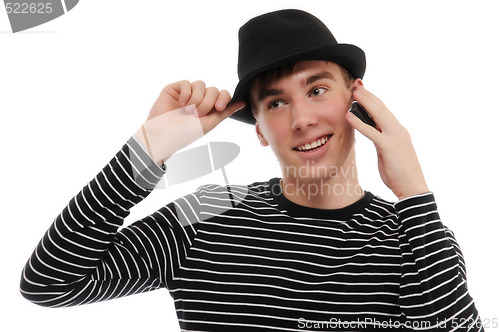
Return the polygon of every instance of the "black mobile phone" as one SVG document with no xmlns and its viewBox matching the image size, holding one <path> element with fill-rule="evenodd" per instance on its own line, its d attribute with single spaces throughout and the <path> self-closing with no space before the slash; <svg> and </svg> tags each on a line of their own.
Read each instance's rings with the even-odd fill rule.
<svg viewBox="0 0 500 332">
<path fill-rule="evenodd" d="M 375 122 L 362 106 L 356 101 L 353 101 L 350 110 L 349 108 L 349 112 L 353 113 L 356 116 L 362 121 L 366 124 L 367 124 L 375 128 L 376 126 Z"/>
</svg>

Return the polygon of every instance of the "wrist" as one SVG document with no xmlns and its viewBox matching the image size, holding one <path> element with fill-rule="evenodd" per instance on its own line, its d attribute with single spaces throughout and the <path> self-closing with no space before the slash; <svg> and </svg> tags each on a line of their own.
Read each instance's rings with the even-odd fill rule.
<svg viewBox="0 0 500 332">
<path fill-rule="evenodd" d="M 428 187 L 425 183 L 420 185 L 419 185 L 408 189 L 398 193 L 395 193 L 398 198 L 399 201 L 403 200 L 410 197 L 419 195 L 424 194 L 430 192 L 430 191 Z"/>
<path fill-rule="evenodd" d="M 144 126 L 144 124 L 133 136 L 139 143 L 148 154 L 153 161 L 161 167 L 162 166 L 163 166 L 167 158 L 167 157 L 160 155 L 157 151 L 155 154 L 154 150 L 151 145 L 149 136 Z"/>
</svg>

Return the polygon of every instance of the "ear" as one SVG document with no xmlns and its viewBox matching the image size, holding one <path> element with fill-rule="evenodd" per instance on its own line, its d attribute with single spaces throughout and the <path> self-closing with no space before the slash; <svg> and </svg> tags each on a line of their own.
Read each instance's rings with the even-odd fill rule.
<svg viewBox="0 0 500 332">
<path fill-rule="evenodd" d="M 351 86 L 351 91 L 354 92 L 358 86 L 364 86 L 362 80 L 359 78 L 358 78 L 354 80 Z"/>
<path fill-rule="evenodd" d="M 257 120 L 255 126 L 256 133 L 261 145 L 264 146 L 268 146 L 269 144 L 262 133 L 260 126 Z"/>
</svg>

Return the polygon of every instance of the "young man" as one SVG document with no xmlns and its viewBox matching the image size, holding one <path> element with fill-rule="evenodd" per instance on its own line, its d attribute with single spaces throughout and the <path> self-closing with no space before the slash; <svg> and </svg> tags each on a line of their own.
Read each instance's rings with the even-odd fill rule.
<svg viewBox="0 0 500 332">
<path fill-rule="evenodd" d="M 239 82 L 232 101 L 228 92 L 206 87 L 202 81 L 173 83 L 162 90 L 146 122 L 98 175 L 65 208 L 47 232 L 23 270 L 21 288 L 22 295 L 36 304 L 52 307 L 85 304 L 166 287 L 174 299 L 180 326 L 183 331 L 330 330 L 403 329 L 412 330 L 482 330 L 480 318 L 466 286 L 465 263 L 452 233 L 440 221 L 433 194 L 429 192 L 409 135 L 379 99 L 365 89 L 361 80 L 366 69 L 363 50 L 353 45 L 338 44 L 327 28 L 314 16 L 298 10 L 285 10 L 262 15 L 251 20 L 240 29 Z M 164 173 L 163 161 L 229 116 L 254 125 L 261 144 L 270 146 L 280 162 L 282 178 L 240 186 L 207 185 L 119 231 L 130 209 L 148 195 Z M 373 140 L 378 153 L 381 178 L 400 200 L 396 203 L 390 203 L 362 189 L 358 183 L 354 151 L 354 129 Z M 376 123 L 376 128 L 367 125 L 347 111 L 354 99 L 364 106 Z"/>
</svg>

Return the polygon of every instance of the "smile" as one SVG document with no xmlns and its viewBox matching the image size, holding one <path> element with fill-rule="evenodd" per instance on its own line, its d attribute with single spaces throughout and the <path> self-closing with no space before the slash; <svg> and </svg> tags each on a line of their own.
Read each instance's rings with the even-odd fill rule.
<svg viewBox="0 0 500 332">
<path fill-rule="evenodd" d="M 320 148 L 321 147 L 333 136 L 331 135 L 326 135 L 316 140 L 306 144 L 301 145 L 297 147 L 293 148 L 293 150 L 306 152 L 313 151 Z"/>
</svg>

